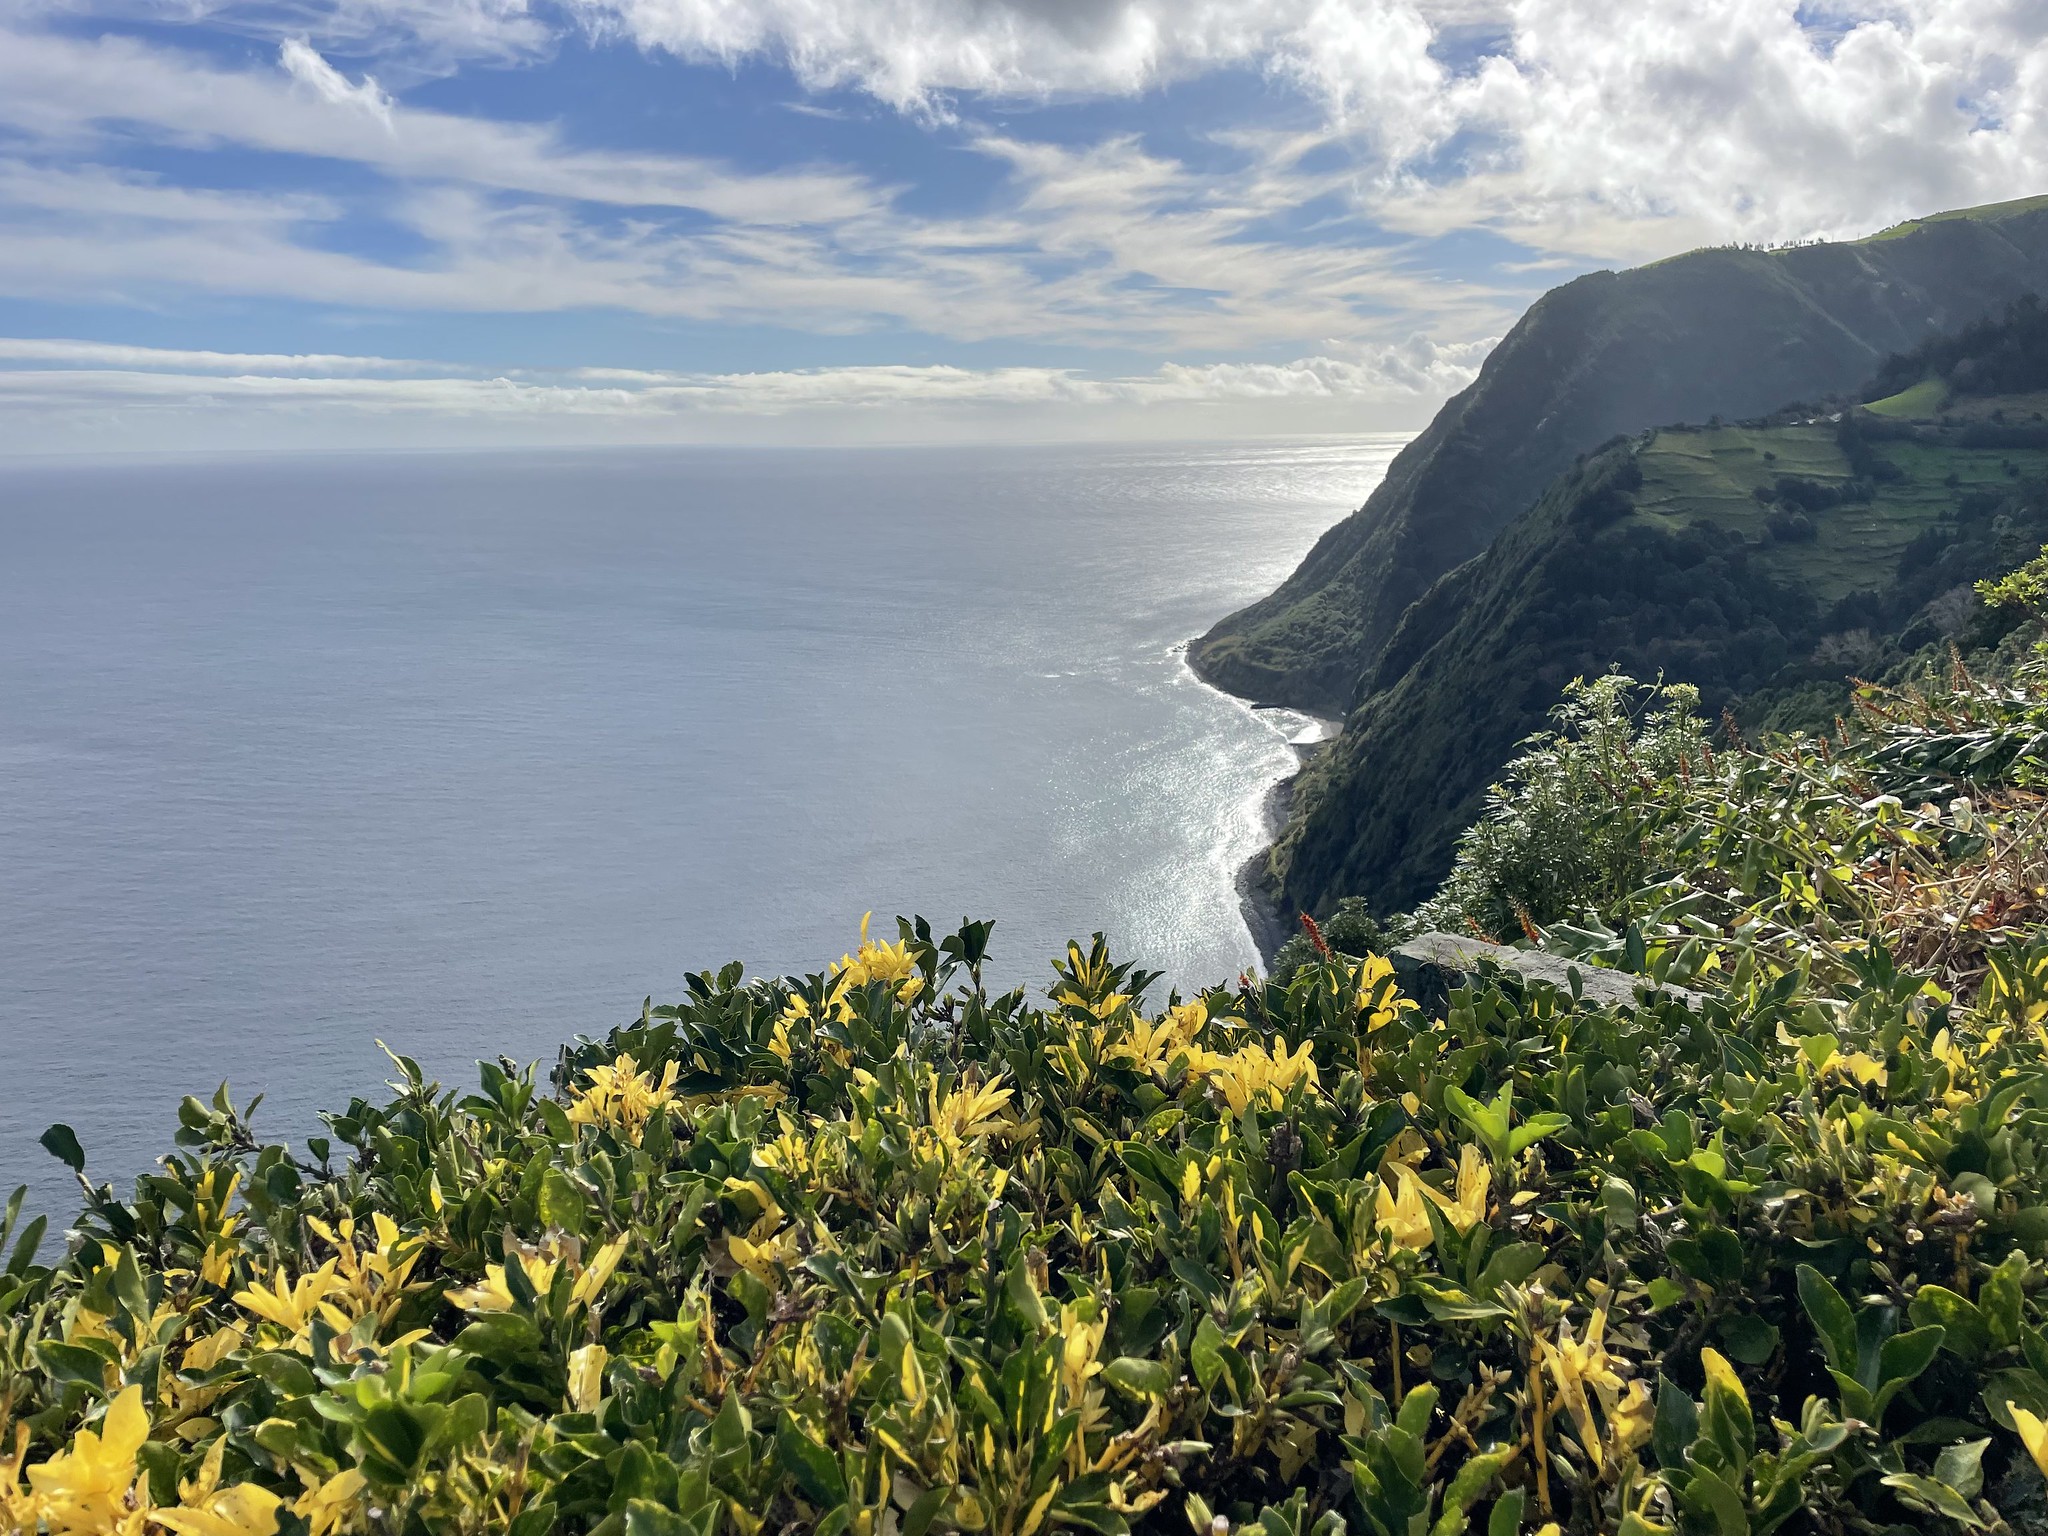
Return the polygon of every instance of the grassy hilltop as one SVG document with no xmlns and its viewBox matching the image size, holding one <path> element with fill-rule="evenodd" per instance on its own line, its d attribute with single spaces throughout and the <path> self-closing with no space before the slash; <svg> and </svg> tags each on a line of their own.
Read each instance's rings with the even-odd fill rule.
<svg viewBox="0 0 2048 1536">
<path fill-rule="evenodd" d="M 1574 689 L 1569 730 L 1518 762 L 1425 921 L 1522 923 L 1556 950 L 1642 979 L 1631 1001 L 1606 1004 L 1493 967 L 1450 978 L 1307 934 L 1281 979 L 1244 976 L 1183 998 L 1097 940 L 1057 958 L 1043 993 L 986 993 L 987 923 L 944 935 L 908 920 L 806 978 L 695 974 L 682 998 L 565 1049 L 551 1077 L 497 1060 L 468 1091 L 441 1089 L 401 1055 L 389 1095 L 352 1101 L 302 1148 L 266 1142 L 227 1095 L 183 1104 L 173 1151 L 126 1195 L 86 1178 L 93 1127 L 53 1127 L 44 1144 L 80 1174 L 83 1211 L 63 1244 L 12 1204 L 0 1224 L 0 1532 L 204 1536 L 591 1532 L 608 1536 L 1243 1533 L 1265 1536 L 1703 1536 L 2048 1531 L 2048 798 L 2048 659 L 1997 684 L 1955 675 L 1930 693 L 1868 694 L 1852 734 L 1762 752 L 1709 741 L 1692 692 L 1667 689 L 1648 718 L 1624 680 Z M 1642 486 L 1723 501 L 1690 442 L 1644 469 Z M 1993 589 L 1999 602 L 2048 611 L 2048 558 Z M 1590 463 L 1576 508 L 1620 472 Z"/>
</svg>

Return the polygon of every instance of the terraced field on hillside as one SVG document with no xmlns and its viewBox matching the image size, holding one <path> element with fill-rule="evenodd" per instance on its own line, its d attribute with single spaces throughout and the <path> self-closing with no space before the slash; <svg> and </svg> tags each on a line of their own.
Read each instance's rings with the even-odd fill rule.
<svg viewBox="0 0 2048 1536">
<path fill-rule="evenodd" d="M 1770 529 L 1773 509 L 1757 498 L 1759 488 L 1769 493 L 1784 475 L 1839 489 L 1855 478 L 1832 422 L 1772 427 L 1729 427 L 1659 431 L 1637 454 L 1644 481 L 1632 498 L 1639 518 L 1672 531 L 1703 521 L 1770 548 L 1771 565 L 1781 578 L 1801 583 L 1823 604 L 1891 582 L 1907 546 L 1924 531 L 1953 515 L 1968 492 L 2005 496 L 2019 482 L 2048 476 L 2048 449 L 1971 448 L 1911 441 L 1884 442 L 1880 456 L 1902 471 L 1902 479 L 1869 485 L 1869 499 L 1806 511 L 1814 533 L 1809 542 L 1775 540 Z"/>
</svg>

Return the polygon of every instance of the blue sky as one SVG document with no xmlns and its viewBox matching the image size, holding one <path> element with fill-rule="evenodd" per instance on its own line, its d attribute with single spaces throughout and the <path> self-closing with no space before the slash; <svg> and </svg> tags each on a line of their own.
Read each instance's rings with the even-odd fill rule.
<svg viewBox="0 0 2048 1536">
<path fill-rule="evenodd" d="M 1924 0 L 1852 7 L 1735 0 L 1052 0 L 0 0 L 0 451 L 659 441 L 813 442 L 1226 435 L 1392 429 L 1423 422 L 1538 292 L 1577 273 L 1726 240 L 1778 241 L 1860 234 L 1918 212 L 2048 192 L 2048 0 Z"/>
</svg>

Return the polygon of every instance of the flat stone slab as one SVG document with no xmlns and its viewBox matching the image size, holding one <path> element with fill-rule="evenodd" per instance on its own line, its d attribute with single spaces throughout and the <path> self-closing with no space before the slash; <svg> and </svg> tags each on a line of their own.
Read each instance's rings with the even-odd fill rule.
<svg viewBox="0 0 2048 1536">
<path fill-rule="evenodd" d="M 1514 948 L 1439 931 L 1425 932 L 1394 948 L 1393 955 L 1417 965 L 1460 974 L 1474 974 L 1483 960 L 1531 981 L 1545 981 L 1568 993 L 1571 989 L 1570 973 L 1577 971 L 1582 996 L 1603 1007 L 1633 1004 L 1639 991 L 1668 996 L 1695 1010 L 1705 1001 L 1705 993 L 1672 985 L 1659 986 L 1648 978 L 1591 965 L 1540 951 Z"/>
</svg>

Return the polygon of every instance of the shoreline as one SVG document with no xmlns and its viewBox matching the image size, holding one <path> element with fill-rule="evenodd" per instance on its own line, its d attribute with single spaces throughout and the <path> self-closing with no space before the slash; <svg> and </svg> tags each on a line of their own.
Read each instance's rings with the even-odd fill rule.
<svg viewBox="0 0 2048 1536">
<path fill-rule="evenodd" d="M 1264 701 L 1233 693 L 1206 676 L 1193 660 L 1194 639 L 1175 647 L 1187 672 L 1199 685 L 1239 706 L 1280 735 L 1294 756 L 1294 765 L 1266 788 L 1259 805 L 1260 842 L 1231 875 L 1241 917 L 1262 966 L 1270 969 L 1277 951 L 1293 933 L 1296 924 L 1265 887 L 1262 877 L 1266 858 L 1284 830 L 1291 815 L 1296 785 L 1305 768 L 1342 733 L 1343 721 L 1292 706 Z"/>
<path fill-rule="evenodd" d="M 1264 883 L 1265 861 L 1284 830 L 1291 815 L 1296 786 L 1303 771 L 1333 741 L 1342 728 L 1340 722 L 1290 709 L 1285 712 L 1314 722 L 1322 733 L 1309 741 L 1293 736 L 1286 741 L 1296 758 L 1295 767 L 1268 787 L 1261 801 L 1262 842 L 1239 866 L 1232 878 L 1241 914 L 1262 964 L 1269 969 L 1279 948 L 1293 933 L 1295 925 Z M 1268 706 L 1251 706 L 1257 715 L 1271 712 Z"/>
</svg>

